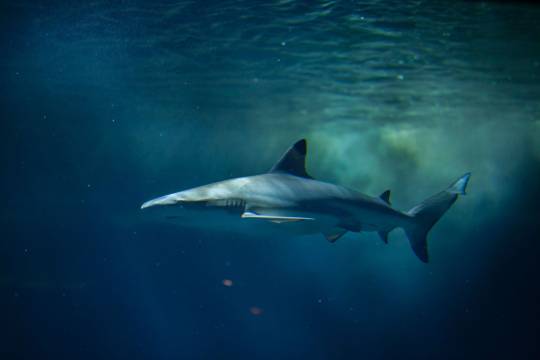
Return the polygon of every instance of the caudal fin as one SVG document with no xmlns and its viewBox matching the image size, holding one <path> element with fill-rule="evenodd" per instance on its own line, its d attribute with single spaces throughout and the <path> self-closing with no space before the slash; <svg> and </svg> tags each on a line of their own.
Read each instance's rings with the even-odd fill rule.
<svg viewBox="0 0 540 360">
<path fill-rule="evenodd" d="M 414 252 L 420 260 L 427 263 L 429 259 L 427 243 L 427 234 L 434 225 L 451 206 L 457 199 L 459 195 L 464 195 L 471 173 L 466 173 L 445 190 L 425 200 L 408 211 L 407 214 L 413 217 L 411 224 L 405 227 L 405 231 Z"/>
</svg>

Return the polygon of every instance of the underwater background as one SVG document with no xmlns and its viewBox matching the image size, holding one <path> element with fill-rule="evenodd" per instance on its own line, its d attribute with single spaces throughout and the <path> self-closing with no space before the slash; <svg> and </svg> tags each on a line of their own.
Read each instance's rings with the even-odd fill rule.
<svg viewBox="0 0 540 360">
<path fill-rule="evenodd" d="M 540 7 L 529 2 L 453 1 L 99 1 L 65 1 L 3 2 L 0 6 L 1 211 L 0 216 L 0 359 L 434 359 L 533 358 L 538 357 L 540 146 Z M 267 234 L 241 235 L 153 222 L 139 208 L 143 201 L 205 183 L 267 171 L 294 140 L 308 138 L 308 171 L 317 179 L 338 183 L 374 196 L 390 188 L 394 207 L 405 210 L 445 187 L 467 171 L 473 172 L 467 196 L 461 197 L 429 234 L 430 264 L 424 264 L 414 256 L 401 229 L 392 232 L 387 246 L 374 233 L 348 234 L 332 245 L 321 236 L 275 238 Z"/>
</svg>

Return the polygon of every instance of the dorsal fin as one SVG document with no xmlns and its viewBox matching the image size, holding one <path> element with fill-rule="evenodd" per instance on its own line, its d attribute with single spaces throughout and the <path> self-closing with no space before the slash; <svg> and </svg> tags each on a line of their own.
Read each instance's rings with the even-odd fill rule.
<svg viewBox="0 0 540 360">
<path fill-rule="evenodd" d="M 312 178 L 305 170 L 305 162 L 307 150 L 307 143 L 305 139 L 301 139 L 288 149 L 287 151 L 275 165 L 271 169 L 269 172 L 282 172 L 290 174 L 301 177 Z"/>
<path fill-rule="evenodd" d="M 380 196 L 379 194 L 379 198 L 385 202 L 386 204 L 391 205 L 390 200 L 390 190 L 385 190 Z"/>
</svg>

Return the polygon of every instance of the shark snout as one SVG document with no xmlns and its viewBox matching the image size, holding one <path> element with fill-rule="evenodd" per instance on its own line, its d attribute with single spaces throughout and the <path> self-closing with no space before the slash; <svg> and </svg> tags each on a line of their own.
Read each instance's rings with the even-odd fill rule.
<svg viewBox="0 0 540 360">
<path fill-rule="evenodd" d="M 173 205 L 177 204 L 182 201 L 175 195 L 177 194 L 172 194 L 153 199 L 145 202 L 141 205 L 141 209 L 143 209 L 155 206 Z"/>
<path fill-rule="evenodd" d="M 175 193 L 159 197 L 155 199 L 150 200 L 142 204 L 141 209 L 157 206 L 172 205 L 199 206 L 204 205 L 210 200 L 215 199 L 209 194 L 205 187 L 200 187 L 198 188 L 190 189 Z"/>
</svg>

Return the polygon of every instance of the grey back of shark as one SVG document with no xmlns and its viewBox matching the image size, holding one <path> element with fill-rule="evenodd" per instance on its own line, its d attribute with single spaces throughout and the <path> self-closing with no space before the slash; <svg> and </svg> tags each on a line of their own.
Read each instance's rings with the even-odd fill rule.
<svg viewBox="0 0 540 360">
<path fill-rule="evenodd" d="M 295 234 L 322 233 L 328 241 L 334 242 L 348 232 L 376 231 L 384 242 L 388 243 L 388 233 L 396 228 L 403 228 L 414 252 L 421 261 L 428 262 L 427 233 L 457 199 L 459 195 L 463 196 L 471 173 L 465 174 L 446 189 L 425 200 L 408 211 L 402 212 L 390 207 L 390 191 L 385 191 L 378 197 L 371 197 L 345 187 L 316 180 L 306 173 L 305 162 L 307 150 L 306 140 L 302 139 L 295 143 L 266 174 L 231 179 L 194 188 L 164 196 L 145 202 L 140 208 L 167 208 L 169 218 L 183 219 L 182 212 L 197 211 L 199 220 L 209 213 L 224 215 L 228 223 L 236 222 L 263 231 L 273 229 Z M 212 226 L 209 219 L 205 226 Z"/>
</svg>

